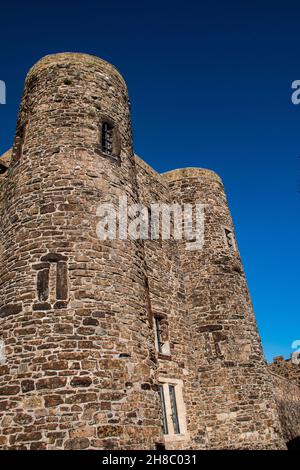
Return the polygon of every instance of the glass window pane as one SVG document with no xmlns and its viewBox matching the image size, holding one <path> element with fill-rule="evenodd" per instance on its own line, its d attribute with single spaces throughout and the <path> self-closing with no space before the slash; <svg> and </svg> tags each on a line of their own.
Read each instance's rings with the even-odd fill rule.
<svg viewBox="0 0 300 470">
<path fill-rule="evenodd" d="M 159 384 L 158 389 L 160 398 L 162 415 L 163 419 L 163 432 L 164 434 L 168 434 L 168 426 L 167 421 L 166 410 L 164 394 L 163 386 Z"/>
<path fill-rule="evenodd" d="M 172 414 L 172 418 L 174 429 L 174 433 L 176 434 L 180 434 L 180 428 L 179 423 L 177 406 L 176 399 L 175 386 L 173 385 L 169 385 L 169 391 L 171 404 Z"/>
</svg>

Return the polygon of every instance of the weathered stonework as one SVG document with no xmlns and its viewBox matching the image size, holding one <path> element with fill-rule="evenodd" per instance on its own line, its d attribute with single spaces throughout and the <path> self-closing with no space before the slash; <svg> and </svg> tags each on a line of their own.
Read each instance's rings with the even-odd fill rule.
<svg viewBox="0 0 300 470">
<path fill-rule="evenodd" d="M 0 367 L 0 448 L 7 449 L 153 449 L 162 445 L 170 449 L 279 449 L 285 446 L 274 395 L 272 380 L 264 360 L 259 337 L 223 186 L 219 176 L 208 170 L 187 168 L 160 175 L 133 153 L 128 93 L 123 79 L 113 66 L 93 56 L 68 53 L 45 57 L 30 70 L 26 80 L 12 156 L 7 153 L 0 179 L 0 338 L 4 343 L 6 360 Z M 127 196 L 129 203 L 205 203 L 205 242 L 202 251 L 187 251 L 183 240 L 98 240 L 96 232 L 98 204 L 108 202 L 117 207 L 120 196 Z M 181 432 L 163 436 L 158 384 L 167 384 L 174 381 L 181 394 L 177 404 L 181 420 Z M 110 126 L 112 137 L 112 154 L 105 154 L 100 144 L 103 121 Z M 165 349 L 159 352 L 155 343 L 154 318 L 160 319 Z M 226 230 L 232 235 L 234 250 L 226 243 Z"/>
<path fill-rule="evenodd" d="M 289 380 L 284 377 L 277 374 L 271 373 L 271 377 L 273 382 L 276 402 L 280 419 L 284 439 L 286 443 L 297 442 L 297 447 L 299 450 L 300 432 L 300 389 L 295 382 Z"/>
<path fill-rule="evenodd" d="M 300 357 L 300 353 L 294 353 L 290 359 L 285 360 L 282 356 L 278 356 L 273 359 L 273 363 L 269 364 L 269 368 L 272 373 L 282 376 L 291 381 L 296 383 L 300 389 L 300 362 L 298 356 Z"/>
<path fill-rule="evenodd" d="M 284 359 L 283 356 L 278 356 L 273 359 L 273 363 L 268 365 L 273 384 L 275 397 L 283 434 L 285 442 L 287 443 L 290 449 L 300 449 L 300 355 L 299 351 L 293 353 L 290 359 Z"/>
</svg>

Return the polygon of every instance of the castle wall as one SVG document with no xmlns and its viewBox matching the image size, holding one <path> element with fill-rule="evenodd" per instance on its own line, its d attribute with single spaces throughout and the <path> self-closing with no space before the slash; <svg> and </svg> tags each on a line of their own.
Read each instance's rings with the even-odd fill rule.
<svg viewBox="0 0 300 470">
<path fill-rule="evenodd" d="M 0 447 L 5 449 L 153 449 L 162 444 L 169 449 L 251 449 L 284 448 L 271 380 L 266 368 L 223 186 L 219 177 L 209 170 L 191 169 L 179 170 L 159 175 L 132 152 L 129 100 L 124 80 L 112 66 L 97 58 L 80 54 L 59 54 L 42 59 L 28 74 L 19 115 L 11 165 L 0 183 L 0 335 L 5 345 L 5 360 L 0 367 Z M 117 211 L 120 196 L 126 196 L 129 204 L 178 203 L 205 204 L 205 241 L 203 249 L 188 251 L 185 240 L 99 240 L 96 233 L 98 205 L 109 202 Z M 177 385 L 181 432 L 163 437 L 158 385 L 167 387 L 169 383 Z M 104 121 L 111 127 L 113 152 L 106 154 L 100 144 Z M 164 349 L 159 352 L 155 338 L 155 317 L 160 319 Z M 225 229 L 230 233 L 232 246 L 228 245 Z M 169 401 L 165 408 L 170 420 L 171 409 Z"/>
<path fill-rule="evenodd" d="M 145 256 L 147 267 L 152 315 L 161 314 L 167 316 L 167 331 L 170 344 L 170 356 L 158 354 L 158 381 L 164 378 L 182 380 L 185 409 L 188 431 L 185 436 L 166 443 L 167 448 L 179 449 L 188 447 L 193 449 L 226 448 L 284 448 L 271 382 L 268 376 L 240 258 L 239 251 L 229 252 L 224 235 L 224 227 L 234 230 L 222 184 L 218 176 L 211 172 L 197 169 L 179 170 L 159 176 L 141 160 L 137 158 L 137 176 L 140 198 L 145 205 L 156 202 L 197 203 L 205 204 L 205 242 L 203 250 L 187 251 L 186 241 L 145 242 Z"/>
<path fill-rule="evenodd" d="M 277 406 L 282 429 L 285 442 L 287 443 L 293 440 L 300 438 L 300 389 L 295 382 L 272 372 L 271 376 L 274 388 L 275 397 Z"/>
<path fill-rule="evenodd" d="M 270 371 L 275 374 L 278 375 L 282 376 L 297 384 L 299 388 L 300 386 L 300 366 L 299 364 L 294 362 L 290 359 L 286 360 L 281 356 L 279 356 L 274 358 L 273 363 L 269 364 L 268 366 Z"/>
<path fill-rule="evenodd" d="M 152 327 L 149 322 L 146 298 L 146 278 L 142 243 L 138 241 L 120 240 L 100 242 L 96 234 L 96 209 L 100 203 L 107 202 L 117 205 L 120 195 L 126 195 L 129 203 L 138 202 L 131 137 L 129 103 L 126 87 L 122 78 L 112 66 L 96 58 L 79 54 L 60 54 L 44 58 L 29 73 L 20 110 L 12 164 L 1 191 L 1 238 L 3 245 L 0 270 L 1 288 L 0 300 L 1 336 L 5 345 L 6 363 L 2 366 L 0 379 L 1 447 L 18 449 L 153 448 L 161 438 L 159 402 L 154 383 L 155 363 L 151 357 Z M 121 152 L 113 158 L 103 154 L 99 142 L 103 119 L 114 121 Z"/>
</svg>

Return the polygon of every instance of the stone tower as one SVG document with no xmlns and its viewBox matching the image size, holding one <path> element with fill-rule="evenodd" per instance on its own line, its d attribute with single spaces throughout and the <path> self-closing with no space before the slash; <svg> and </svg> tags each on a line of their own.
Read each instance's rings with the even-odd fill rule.
<svg viewBox="0 0 300 470">
<path fill-rule="evenodd" d="M 128 93 L 123 78 L 113 66 L 98 58 L 83 54 L 66 53 L 45 57 L 32 68 L 27 76 L 9 169 L 3 163 L 0 178 L 0 337 L 3 347 L 0 369 L 0 448 L 33 449 L 153 449 L 164 446 L 171 449 L 256 448 L 284 448 L 270 379 L 267 373 L 255 320 L 221 180 L 214 172 L 198 169 L 183 169 L 160 175 L 133 154 Z M 205 203 L 206 229 L 204 247 L 198 251 L 186 251 L 184 241 L 118 239 L 101 241 L 96 237 L 97 209 L 100 203 L 110 203 L 117 209 L 120 196 L 127 197 L 128 204 L 177 203 Z"/>
</svg>

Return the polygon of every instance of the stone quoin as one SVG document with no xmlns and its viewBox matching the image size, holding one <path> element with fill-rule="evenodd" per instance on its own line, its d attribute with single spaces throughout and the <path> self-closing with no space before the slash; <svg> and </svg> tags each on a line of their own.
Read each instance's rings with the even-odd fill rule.
<svg viewBox="0 0 300 470">
<path fill-rule="evenodd" d="M 212 171 L 198 168 L 186 168 L 159 174 L 134 154 L 127 87 L 120 73 L 110 64 L 94 56 L 76 53 L 63 53 L 44 57 L 29 71 L 19 112 L 14 145 L 0 160 L 0 339 L 3 343 L 3 359 L 0 364 L 0 449 L 7 449 L 261 449 L 284 449 L 288 440 L 297 438 L 289 432 L 299 411 L 299 387 L 291 380 L 281 377 L 266 364 L 222 182 L 219 176 Z M 96 230 L 98 205 L 108 203 L 116 206 L 125 195 L 129 204 L 205 204 L 205 228 L 203 249 L 187 252 L 184 240 L 98 240 Z M 293 409 L 289 421 L 282 421 L 291 408 L 278 405 L 284 389 L 291 398 Z"/>
</svg>

